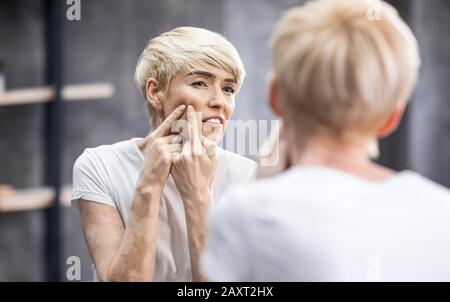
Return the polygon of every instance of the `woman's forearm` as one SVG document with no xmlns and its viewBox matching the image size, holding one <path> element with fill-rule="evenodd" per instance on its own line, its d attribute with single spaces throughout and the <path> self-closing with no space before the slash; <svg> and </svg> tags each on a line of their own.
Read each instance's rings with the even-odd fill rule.
<svg viewBox="0 0 450 302">
<path fill-rule="evenodd" d="M 188 240 L 189 244 L 190 256 L 192 271 L 193 281 L 207 281 L 201 273 L 200 268 L 200 257 L 205 245 L 207 230 L 207 212 L 212 200 L 212 197 L 208 196 L 207 197 L 193 198 L 189 198 L 189 200 L 184 200 L 186 219 Z"/>
<path fill-rule="evenodd" d="M 156 243 L 159 206 L 159 202 L 161 191 L 160 186 L 151 187 L 138 185 L 136 189 L 131 208 L 131 213 L 120 248 L 111 265 L 108 271 L 107 277 L 107 281 L 153 281 L 155 266 Z"/>
</svg>

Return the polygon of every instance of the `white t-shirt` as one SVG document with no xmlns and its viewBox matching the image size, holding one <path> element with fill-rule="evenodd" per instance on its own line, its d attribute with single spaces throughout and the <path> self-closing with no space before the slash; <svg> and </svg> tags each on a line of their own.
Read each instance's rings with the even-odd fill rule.
<svg viewBox="0 0 450 302">
<path fill-rule="evenodd" d="M 210 215 L 208 244 L 201 260 L 203 271 L 208 279 L 215 281 L 450 281 L 450 190 L 431 181 L 412 171 L 399 172 L 385 181 L 369 182 L 340 171 L 329 168 L 314 166 L 294 167 L 274 178 L 255 181 L 244 189 L 237 187 L 226 193 Z"/>
<path fill-rule="evenodd" d="M 143 165 L 144 158 L 135 141 L 140 138 L 134 138 L 109 145 L 105 145 L 94 148 L 87 148 L 75 162 L 73 170 L 73 184 L 72 203 L 76 208 L 79 199 L 102 203 L 118 209 L 125 226 L 130 218 L 130 212 L 136 183 Z M 192 276 L 183 203 L 172 177 L 170 175 L 161 195 L 156 247 L 156 264 L 154 276 L 154 281 L 192 281 Z M 234 183 L 244 184 L 249 182 L 255 177 L 257 165 L 254 161 L 228 151 L 218 148 L 218 159 L 214 183 L 214 200 L 217 200 L 224 190 Z"/>
</svg>

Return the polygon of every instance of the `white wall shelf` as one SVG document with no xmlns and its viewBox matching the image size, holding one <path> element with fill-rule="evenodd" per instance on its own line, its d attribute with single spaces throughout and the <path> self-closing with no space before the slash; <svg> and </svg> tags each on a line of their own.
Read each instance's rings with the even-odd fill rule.
<svg viewBox="0 0 450 302">
<path fill-rule="evenodd" d="M 50 187 L 38 187 L 34 188 L 21 189 L 15 190 L 13 189 L 9 192 L 7 192 L 2 195 L 0 193 L 0 213 L 9 212 L 16 212 L 45 209 L 50 207 L 55 199 L 54 190 Z M 72 189 L 72 185 L 66 185 L 62 187 L 59 200 L 62 206 L 65 207 L 70 207 L 70 200 Z"/>
<path fill-rule="evenodd" d="M 51 101 L 54 99 L 55 93 L 54 89 L 50 86 L 44 86 L 40 87 L 36 87 L 10 90 L 2 93 L 0 93 L 0 106 L 24 105 L 27 104 L 46 103 Z M 115 92 L 115 87 L 109 83 L 91 83 L 87 84 L 82 84 L 66 85 L 62 87 L 61 94 L 63 101 L 80 101 L 84 100 L 107 99 L 111 98 Z"/>
</svg>

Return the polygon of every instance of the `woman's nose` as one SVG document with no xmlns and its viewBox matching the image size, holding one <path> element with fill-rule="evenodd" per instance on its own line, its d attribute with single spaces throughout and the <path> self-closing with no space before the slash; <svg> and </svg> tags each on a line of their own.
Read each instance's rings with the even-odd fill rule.
<svg viewBox="0 0 450 302">
<path fill-rule="evenodd" d="M 221 88 L 218 89 L 214 89 L 214 91 L 211 95 L 211 97 L 208 105 L 213 108 L 223 109 L 226 105 L 226 100 Z"/>
</svg>

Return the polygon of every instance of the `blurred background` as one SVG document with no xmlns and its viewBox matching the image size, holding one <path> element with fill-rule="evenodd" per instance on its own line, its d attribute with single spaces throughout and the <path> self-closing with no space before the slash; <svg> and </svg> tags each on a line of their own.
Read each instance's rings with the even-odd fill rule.
<svg viewBox="0 0 450 302">
<path fill-rule="evenodd" d="M 146 106 L 133 81 L 133 73 L 137 58 L 149 39 L 162 32 L 178 26 L 198 26 L 222 33 L 237 47 L 249 75 L 237 99 L 234 119 L 249 120 L 269 120 L 273 118 L 266 105 L 266 76 L 271 64 L 267 42 L 276 21 L 284 11 L 305 1 L 281 0 L 81 0 L 81 20 L 67 20 L 66 13 L 69 7 L 64 0 L 0 0 L 0 183 L 2 187 L 0 195 L 0 281 L 68 281 L 66 271 L 75 263 L 70 256 L 78 256 L 82 281 L 93 280 L 91 261 L 83 239 L 77 210 L 68 206 L 73 163 L 85 148 L 112 143 L 133 137 L 143 137 L 149 132 Z M 418 86 L 398 132 L 381 142 L 381 155 L 378 161 L 396 170 L 409 169 L 417 171 L 445 186 L 450 186 L 450 2 L 442 0 L 396 0 L 391 2 L 411 26 L 419 41 L 422 61 Z"/>
</svg>

